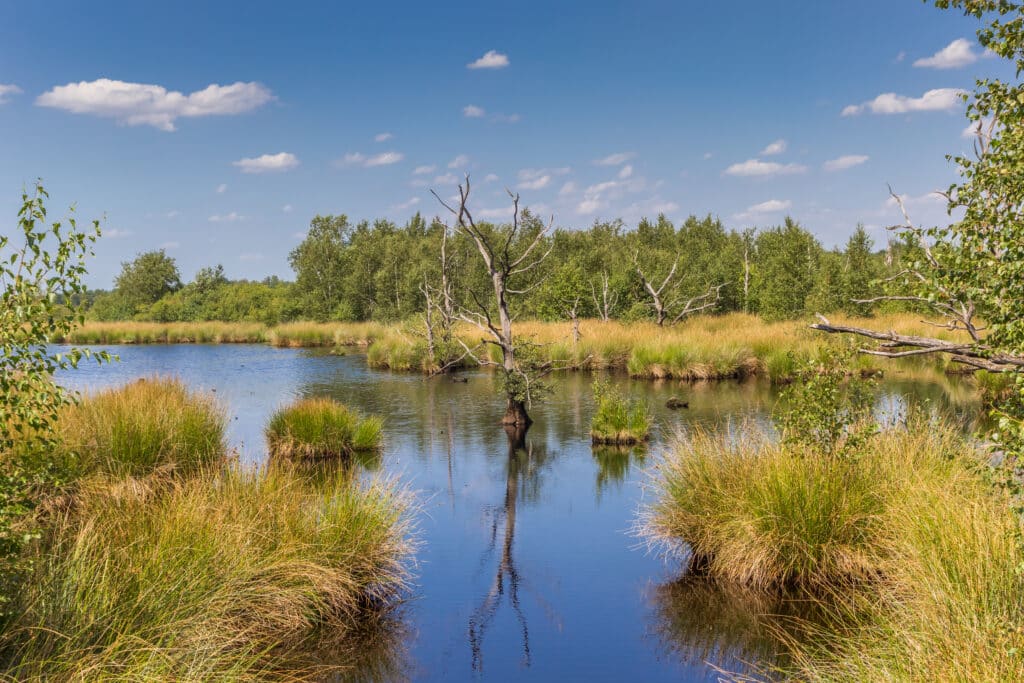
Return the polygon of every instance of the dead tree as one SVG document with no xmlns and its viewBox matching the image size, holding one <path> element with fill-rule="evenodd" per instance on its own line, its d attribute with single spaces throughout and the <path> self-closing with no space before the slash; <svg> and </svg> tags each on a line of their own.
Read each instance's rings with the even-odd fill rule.
<svg viewBox="0 0 1024 683">
<path fill-rule="evenodd" d="M 984 328 L 976 319 L 977 312 L 975 304 L 966 293 L 952 291 L 920 270 L 911 266 L 886 280 L 890 281 L 903 279 L 912 282 L 927 283 L 936 295 L 929 297 L 914 295 L 886 295 L 865 299 L 855 299 L 854 303 L 872 304 L 887 301 L 899 301 L 919 303 L 931 309 L 940 321 L 923 321 L 932 326 L 966 334 L 964 341 L 960 343 L 929 337 L 899 334 L 894 331 L 881 331 L 847 325 L 835 325 L 818 313 L 818 323 L 812 324 L 811 328 L 822 332 L 852 334 L 879 342 L 876 346 L 859 348 L 860 353 L 891 358 L 898 358 L 940 353 L 948 355 L 952 361 L 974 368 L 995 372 L 1024 372 L 1024 357 L 995 351 L 985 343 L 983 335 Z M 941 265 L 926 240 L 920 240 L 919 246 L 922 250 L 926 267 L 939 272 Z M 909 230 L 913 235 L 920 232 L 912 223 L 901 198 L 890 190 L 891 195 L 903 213 L 906 225 L 890 228 Z"/>
<path fill-rule="evenodd" d="M 459 185 L 459 199 L 457 208 L 442 200 L 436 192 L 432 192 L 439 202 L 455 216 L 456 228 L 468 235 L 476 245 L 493 287 L 493 310 L 478 293 L 470 290 L 474 305 L 472 309 L 459 305 L 456 315 L 459 319 L 475 326 L 485 334 L 482 343 L 499 347 L 502 361 L 495 363 L 484 357 L 460 340 L 466 355 L 472 358 L 480 365 L 497 365 L 502 369 L 507 402 L 502 424 L 528 426 L 532 422 L 527 411 L 538 375 L 547 373 L 548 368 L 527 368 L 517 360 L 517 347 L 513 336 L 512 317 L 509 311 L 509 298 L 525 294 L 541 283 L 526 285 L 518 284 L 541 264 L 551 251 L 551 246 L 544 253 L 537 253 L 551 227 L 553 221 L 542 227 L 522 249 L 518 248 L 517 239 L 523 236 L 518 194 L 507 191 L 513 203 L 512 221 L 505 235 L 483 229 L 476 223 L 468 206 L 470 191 L 470 179 L 467 173 L 464 185 Z M 493 320 L 492 310 L 497 312 L 497 321 Z"/>
<path fill-rule="evenodd" d="M 574 348 L 579 344 L 580 338 L 580 327 L 579 310 L 581 303 L 581 296 L 576 296 L 566 310 L 566 314 L 570 321 L 572 326 L 573 342 Z"/>
<path fill-rule="evenodd" d="M 597 311 L 602 320 L 606 322 L 610 320 L 612 313 L 618 302 L 618 292 L 611 291 L 609 276 L 607 271 L 603 271 L 601 279 L 601 291 L 600 298 L 592 280 L 590 283 L 591 291 L 594 304 Z"/>
<path fill-rule="evenodd" d="M 443 226 L 440 254 L 440 284 L 436 287 L 431 285 L 425 277 L 420 289 L 424 297 L 426 336 L 429 357 L 433 365 L 438 368 L 450 369 L 453 331 L 456 318 L 451 271 L 453 266 L 448 254 L 448 226 Z"/>
<path fill-rule="evenodd" d="M 637 255 L 634 259 L 636 271 L 641 279 L 641 283 L 651 298 L 651 304 L 655 312 L 657 324 L 662 327 L 671 316 L 670 324 L 674 325 L 686 317 L 697 312 L 713 308 L 717 305 L 720 299 L 720 291 L 724 284 L 710 286 L 705 293 L 692 297 L 685 302 L 674 315 L 670 312 L 678 306 L 680 300 L 677 296 L 666 301 L 666 297 L 674 292 L 671 285 L 676 273 L 679 259 L 676 257 L 669 272 L 656 289 L 643 272 Z"/>
</svg>

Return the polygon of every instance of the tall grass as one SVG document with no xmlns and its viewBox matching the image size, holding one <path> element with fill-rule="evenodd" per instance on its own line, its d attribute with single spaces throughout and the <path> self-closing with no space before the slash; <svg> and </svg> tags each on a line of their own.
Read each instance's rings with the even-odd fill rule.
<svg viewBox="0 0 1024 683">
<path fill-rule="evenodd" d="M 262 343 L 267 341 L 267 327 L 258 323 L 200 322 L 183 322 L 167 323 L 127 321 L 123 322 L 101 322 L 91 321 L 74 329 L 65 337 L 53 340 L 60 343 L 81 344 L 165 344 L 194 343 Z"/>
<path fill-rule="evenodd" d="M 371 451 L 379 448 L 382 441 L 382 419 L 374 416 L 364 417 L 342 404 L 329 398 L 311 398 L 300 400 L 277 411 L 272 415 L 266 429 L 266 436 L 271 454 L 278 457 L 310 460 L 347 457 L 357 452 Z"/>
<path fill-rule="evenodd" d="M 384 333 L 384 326 L 378 323 L 369 322 L 363 323 L 333 323 L 293 322 L 276 326 L 269 331 L 268 340 L 273 346 L 284 347 L 366 346 Z"/>
<path fill-rule="evenodd" d="M 174 379 L 154 377 L 135 381 L 120 387 L 85 396 L 78 404 L 65 408 L 58 419 L 58 434 L 65 461 L 75 477 L 98 473 L 116 476 L 142 476 L 160 468 L 173 468 L 182 473 L 189 473 L 215 463 L 225 452 L 225 413 L 213 398 L 190 391 L 182 382 Z"/>
<path fill-rule="evenodd" d="M 299 679 L 312 673 L 293 668 L 293 661 L 319 632 L 353 628 L 363 607 L 388 601 L 405 587 L 410 546 L 406 495 L 383 482 L 359 488 L 344 473 L 313 486 L 289 467 L 252 472 L 231 468 L 184 479 L 128 479 L 116 484 L 85 482 L 78 506 L 58 514 L 16 617 L 2 638 L 5 675 L 12 680 L 264 680 L 274 672 L 278 678 Z"/>
<path fill-rule="evenodd" d="M 605 381 L 598 381 L 594 383 L 596 407 L 591 424 L 591 436 L 593 444 L 628 445 L 648 441 L 653 421 L 649 406 L 642 400 L 626 398 L 616 389 Z"/>
</svg>

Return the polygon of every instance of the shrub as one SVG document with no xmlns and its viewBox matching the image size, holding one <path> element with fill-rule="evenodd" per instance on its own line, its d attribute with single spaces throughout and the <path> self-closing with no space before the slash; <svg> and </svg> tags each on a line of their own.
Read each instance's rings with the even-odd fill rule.
<svg viewBox="0 0 1024 683">
<path fill-rule="evenodd" d="M 346 406 L 328 398 L 313 398 L 300 400 L 275 412 L 271 418 L 266 429 L 266 437 L 272 455 L 292 459 L 316 459 L 349 457 L 355 452 L 372 450 L 380 447 L 382 439 L 382 420 L 377 417 L 362 417 Z"/>
</svg>

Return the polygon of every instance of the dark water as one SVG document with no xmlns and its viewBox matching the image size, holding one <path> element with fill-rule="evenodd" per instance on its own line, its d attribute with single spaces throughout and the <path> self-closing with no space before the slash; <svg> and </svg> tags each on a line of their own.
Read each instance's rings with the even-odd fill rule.
<svg viewBox="0 0 1024 683">
<path fill-rule="evenodd" d="M 531 681 L 715 681 L 721 673 L 773 662 L 773 616 L 789 613 L 792 608 L 682 578 L 683 569 L 646 551 L 631 531 L 644 498 L 644 483 L 661 444 L 673 431 L 694 426 L 733 426 L 752 421 L 768 425 L 777 393 L 764 382 L 696 384 L 662 383 L 615 378 L 629 394 L 646 397 L 656 409 L 658 432 L 648 451 L 591 450 L 588 430 L 593 407 L 589 374 L 555 377 L 551 396 L 535 409 L 525 449 L 510 451 L 508 437 L 496 422 L 504 410 L 489 373 L 471 373 L 467 383 L 370 370 L 361 355 L 335 356 L 318 351 L 279 349 L 258 345 L 117 347 L 121 362 L 99 368 L 90 365 L 61 376 L 66 385 L 86 391 L 153 374 L 177 376 L 196 388 L 216 392 L 230 415 L 229 439 L 244 462 L 256 464 L 264 458 L 262 428 L 273 409 L 299 396 L 327 395 L 385 418 L 385 450 L 381 462 L 369 465 L 408 484 L 422 503 L 415 587 L 386 657 L 370 652 L 355 679 Z M 902 401 L 929 401 L 937 408 L 963 413 L 975 408 L 970 387 L 944 377 L 903 379 L 894 373 L 879 387 L 879 410 L 890 411 Z M 689 400 L 690 409 L 674 412 L 662 407 L 670 395 Z"/>
</svg>

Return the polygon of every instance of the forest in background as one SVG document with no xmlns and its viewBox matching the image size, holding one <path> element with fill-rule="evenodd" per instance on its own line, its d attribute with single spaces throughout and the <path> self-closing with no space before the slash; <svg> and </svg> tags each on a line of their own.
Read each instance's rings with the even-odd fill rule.
<svg viewBox="0 0 1024 683">
<path fill-rule="evenodd" d="M 657 319 L 661 307 L 665 324 L 671 324 L 689 301 L 712 302 L 709 312 L 751 312 L 769 320 L 794 318 L 807 313 L 840 311 L 853 315 L 870 315 L 875 306 L 854 301 L 872 297 L 878 280 L 897 274 L 920 254 L 912 240 L 892 241 L 879 250 L 862 226 L 857 226 L 841 249 L 825 249 L 813 234 L 789 217 L 778 227 L 728 231 L 716 217 L 690 217 L 676 225 L 662 214 L 654 220 L 644 219 L 632 230 L 620 220 L 594 223 L 588 230 L 557 229 L 542 238 L 549 255 L 532 275 L 530 289 L 515 298 L 516 315 L 522 319 L 563 320 L 576 317 L 627 320 Z M 272 325 L 293 320 L 393 322 L 424 312 L 426 291 L 440 278 L 442 241 L 446 244 L 448 271 L 455 297 L 462 302 L 491 286 L 472 239 L 436 218 L 428 222 L 419 212 L 402 226 L 383 219 L 353 223 L 344 215 L 314 216 L 305 239 L 289 254 L 294 282 L 272 276 L 260 281 L 228 280 L 220 264 L 200 269 L 192 281 L 184 283 L 174 259 L 162 250 L 143 253 L 123 265 L 112 290 L 88 293 L 88 317 L 95 320 L 186 321 L 249 321 Z M 527 243 L 546 227 L 539 217 L 524 209 L 514 240 Z M 480 224 L 499 239 L 511 233 L 511 225 Z"/>
</svg>

